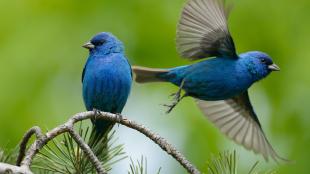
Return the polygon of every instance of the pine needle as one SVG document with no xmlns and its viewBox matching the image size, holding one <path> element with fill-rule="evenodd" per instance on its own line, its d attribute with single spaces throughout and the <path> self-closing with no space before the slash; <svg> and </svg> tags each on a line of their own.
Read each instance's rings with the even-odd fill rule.
<svg viewBox="0 0 310 174">
<path fill-rule="evenodd" d="M 70 135 L 66 133 L 62 137 L 54 139 L 42 149 L 36 157 L 33 165 L 32 166 L 36 173 L 49 174 L 53 173 L 66 174 L 88 174 L 97 173 L 93 165 L 92 165 L 79 146 L 78 146 Z M 127 158 L 124 151 L 123 145 L 115 145 L 117 140 L 114 138 L 115 132 L 109 134 L 108 138 L 103 137 L 93 149 L 94 153 L 97 154 L 98 159 L 101 161 L 103 166 L 106 171 L 110 171 L 112 165 L 121 160 Z M 83 128 L 82 123 L 78 127 L 78 132 L 87 144 L 88 143 L 90 134 L 89 128 Z M 102 146 L 108 143 L 108 147 Z"/>
<path fill-rule="evenodd" d="M 130 168 L 128 172 L 128 174 L 147 174 L 148 169 L 147 164 L 147 160 L 146 158 L 142 156 L 140 160 L 141 161 L 137 160 L 135 163 L 131 157 L 130 160 Z M 159 168 L 156 174 L 160 174 L 161 168 Z"/>
<path fill-rule="evenodd" d="M 211 174 L 238 174 L 237 165 L 238 160 L 237 157 L 235 149 L 233 152 L 230 152 L 226 151 L 222 153 L 221 153 L 217 156 L 212 156 L 210 160 L 207 163 L 208 173 Z M 275 173 L 274 169 L 267 172 L 257 172 L 256 170 L 259 162 L 257 161 L 251 166 L 249 172 L 246 173 L 251 174 L 263 173 L 268 174 Z"/>
<path fill-rule="evenodd" d="M 11 164 L 15 164 L 16 162 L 17 157 L 18 153 L 18 152 L 17 148 L 11 149 L 12 150 L 5 149 L 1 149 L 0 147 L 0 162 L 5 163 Z"/>
</svg>

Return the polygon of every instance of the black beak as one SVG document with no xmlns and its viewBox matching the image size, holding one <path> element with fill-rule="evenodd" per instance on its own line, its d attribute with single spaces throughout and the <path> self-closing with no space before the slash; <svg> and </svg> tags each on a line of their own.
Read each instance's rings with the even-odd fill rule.
<svg viewBox="0 0 310 174">
<path fill-rule="evenodd" d="M 278 67 L 276 64 L 271 64 L 273 65 L 269 65 L 268 68 L 269 70 L 274 71 L 280 71 L 279 65 Z"/>
<path fill-rule="evenodd" d="M 95 45 L 90 42 L 88 42 L 81 47 L 83 47 L 87 49 L 91 49 L 95 48 Z"/>
</svg>

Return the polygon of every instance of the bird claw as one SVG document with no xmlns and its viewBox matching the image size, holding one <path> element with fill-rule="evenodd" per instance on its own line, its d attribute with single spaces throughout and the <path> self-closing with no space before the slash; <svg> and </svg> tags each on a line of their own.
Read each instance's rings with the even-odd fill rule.
<svg viewBox="0 0 310 174">
<path fill-rule="evenodd" d="M 181 95 L 181 91 L 178 91 L 178 92 L 170 94 L 169 96 L 174 98 L 172 99 L 176 101 L 179 100 Z"/>
<path fill-rule="evenodd" d="M 176 95 L 177 93 L 178 92 L 174 93 L 173 93 L 168 96 L 171 97 L 172 97 Z"/>
<path fill-rule="evenodd" d="M 174 95 L 173 101 L 172 104 L 165 104 L 162 106 L 168 107 L 168 111 L 167 109 L 166 114 L 169 114 L 176 106 L 186 95 L 186 94 L 181 97 L 181 91 L 178 91 L 178 92 L 171 95 L 171 96 Z"/>
<path fill-rule="evenodd" d="M 162 106 L 168 107 L 168 111 L 167 109 L 166 114 L 169 114 L 182 99 L 183 98 L 187 95 L 186 94 L 181 97 L 182 88 L 184 84 L 184 80 L 183 80 L 178 91 L 175 93 L 173 93 L 169 96 L 172 97 L 173 97 L 173 103 L 169 105 L 170 104 L 165 104 Z"/>
<path fill-rule="evenodd" d="M 101 113 L 101 111 L 95 108 L 93 108 L 93 111 L 95 115 L 95 119 L 97 119 L 97 118 Z"/>
<path fill-rule="evenodd" d="M 168 107 L 168 111 L 167 109 L 166 114 L 169 114 L 177 104 L 179 102 L 174 102 L 171 104 L 163 104 L 163 106 Z"/>
<path fill-rule="evenodd" d="M 121 113 L 115 113 L 116 118 L 118 121 L 119 122 L 121 122 L 123 119 L 123 115 L 122 117 Z M 119 126 L 121 124 L 117 123 L 118 128 Z"/>
<path fill-rule="evenodd" d="M 115 113 L 116 116 L 118 121 L 121 122 L 119 121 L 123 120 L 123 115 L 122 117 L 121 113 Z"/>
</svg>

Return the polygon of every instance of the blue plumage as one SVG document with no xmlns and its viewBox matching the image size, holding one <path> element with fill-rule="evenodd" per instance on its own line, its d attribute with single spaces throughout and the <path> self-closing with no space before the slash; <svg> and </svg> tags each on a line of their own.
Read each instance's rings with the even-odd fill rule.
<svg viewBox="0 0 310 174">
<path fill-rule="evenodd" d="M 86 108 L 90 111 L 95 109 L 97 110 L 114 113 L 121 113 L 126 103 L 131 87 L 132 80 L 131 67 L 127 59 L 124 54 L 124 50 L 123 45 L 116 37 L 109 33 L 99 33 L 89 42 L 83 46 L 88 49 L 89 49 L 90 53 L 84 69 L 82 77 L 83 89 L 83 97 Z M 113 127 L 113 123 L 111 122 L 100 120 L 92 120 L 95 128 L 96 139 L 102 136 Z"/>
<path fill-rule="evenodd" d="M 180 86 L 184 79 L 184 84 L 182 88 L 188 95 L 202 100 L 224 100 L 235 96 L 241 93 L 246 91 L 253 83 L 263 78 L 268 75 L 272 71 L 268 69 L 268 65 L 263 64 L 261 61 L 264 60 L 271 60 L 267 55 L 261 52 L 250 52 L 241 54 L 239 59 L 223 58 L 216 58 L 205 60 L 195 64 L 191 65 L 174 68 L 170 69 L 167 73 L 161 73 L 158 77 L 166 81 L 168 81 L 178 86 Z"/>
<path fill-rule="evenodd" d="M 209 57 L 213 57 L 191 65 L 184 66 L 168 69 L 155 69 L 135 66 L 133 70 L 136 75 L 135 80 L 140 83 L 153 82 L 169 82 L 179 87 L 179 89 L 174 95 L 174 102 L 170 105 L 165 105 L 169 108 L 168 113 L 185 97 L 189 96 L 195 98 L 199 107 L 208 118 L 212 122 L 227 136 L 246 148 L 263 155 L 266 160 L 270 157 L 275 160 L 282 159 L 274 150 L 265 135 L 252 106 L 248 94 L 248 88 L 256 82 L 268 76 L 271 72 L 280 70 L 278 67 L 267 54 L 257 51 L 252 51 L 238 55 L 235 49 L 235 45 L 229 31 L 227 24 L 228 11 L 226 11 L 223 0 L 189 0 L 182 12 L 177 31 L 177 50 L 182 57 L 192 60 L 196 60 Z M 184 91 L 183 95 L 180 94 Z"/>
</svg>

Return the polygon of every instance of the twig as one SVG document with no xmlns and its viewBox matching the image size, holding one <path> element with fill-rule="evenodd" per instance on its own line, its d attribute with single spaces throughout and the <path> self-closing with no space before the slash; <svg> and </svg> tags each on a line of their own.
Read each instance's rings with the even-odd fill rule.
<svg viewBox="0 0 310 174">
<path fill-rule="evenodd" d="M 4 163 L 0 163 L 0 173 L 3 174 L 12 174 L 10 173 L 15 174 L 34 174 L 27 168 L 25 168 L 21 167 L 8 164 Z"/>
<path fill-rule="evenodd" d="M 76 114 L 76 115 L 69 119 L 66 123 L 55 128 L 45 134 L 45 136 L 42 136 L 33 143 L 30 148 L 27 152 L 24 159 L 23 159 L 21 163 L 21 167 L 28 168 L 28 170 L 30 166 L 34 157 L 43 147 L 46 144 L 51 140 L 57 136 L 66 132 L 69 132 L 71 136 L 75 139 L 77 144 L 81 147 L 85 154 L 93 164 L 96 169 L 97 173 L 102 174 L 106 174 L 106 173 L 101 165 L 100 161 L 98 159 L 90 149 L 88 145 L 83 141 L 79 141 L 82 139 L 79 140 L 80 137 L 76 135 L 74 131 L 73 132 L 74 126 L 74 124 L 79 121 L 83 120 L 83 118 L 81 118 L 82 114 Z M 28 142 L 26 141 L 30 139 L 26 137 L 27 138 L 21 142 Z M 23 155 L 18 155 L 21 156 Z"/>
<path fill-rule="evenodd" d="M 17 168 L 29 171 L 30 166 L 35 155 L 42 149 L 44 145 L 57 136 L 66 132 L 69 132 L 76 142 L 81 148 L 85 154 L 90 160 L 96 169 L 97 173 L 106 173 L 103 168 L 99 160 L 90 149 L 88 145 L 84 142 L 78 134 L 73 131 L 74 124 L 80 121 L 88 119 L 101 119 L 115 122 L 136 130 L 148 137 L 176 160 L 191 174 L 200 174 L 199 170 L 184 157 L 175 147 L 168 143 L 165 139 L 161 137 L 144 126 L 133 121 L 127 119 L 119 115 L 105 112 L 97 112 L 89 111 L 85 112 L 79 113 L 70 118 L 66 123 L 59 126 L 51 130 L 44 135 L 40 134 L 39 131 L 31 130 L 37 127 L 35 127 L 29 130 L 25 135 L 22 141 L 21 146 L 22 149 L 20 150 L 21 154 L 19 154 L 20 158 L 25 158 L 18 160 L 22 160 L 21 165 L 22 166 Z M 26 155 L 24 155 L 26 145 L 30 138 L 35 132 L 38 135 L 36 140 L 27 151 Z M 1 170 L 1 164 L 0 166 L 0 172 Z"/>
<path fill-rule="evenodd" d="M 26 150 L 27 146 L 27 144 L 29 140 L 32 136 L 34 134 L 36 135 L 36 139 L 41 139 L 43 135 L 40 128 L 36 126 L 33 127 L 27 131 L 22 139 L 22 142 L 21 140 L 19 147 L 20 145 L 19 154 L 17 158 L 16 165 L 16 166 L 20 166 L 20 164 L 25 155 Z"/>
<path fill-rule="evenodd" d="M 101 163 L 93 152 L 90 148 L 83 140 L 80 135 L 76 133 L 72 128 L 69 132 L 71 136 L 76 142 L 76 143 L 80 145 L 81 148 L 86 155 L 87 157 L 88 155 L 89 159 L 94 165 L 97 171 L 100 171 L 97 173 L 105 173 L 104 168 L 103 168 Z"/>
<path fill-rule="evenodd" d="M 155 143 L 158 145 L 165 151 L 181 164 L 190 174 L 200 174 L 200 171 L 184 157 L 184 155 L 179 152 L 175 147 L 170 144 L 163 138 L 149 129 L 144 126 L 133 121 L 127 119 L 121 116 L 117 116 L 116 118 L 114 114 L 113 114 L 102 112 L 101 111 L 101 115 L 97 116 L 97 119 L 100 118 L 107 120 L 116 122 L 123 125 L 136 130 L 143 134 L 149 138 Z"/>
</svg>

